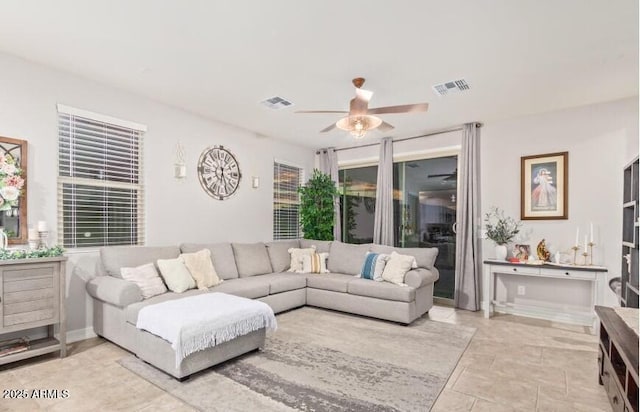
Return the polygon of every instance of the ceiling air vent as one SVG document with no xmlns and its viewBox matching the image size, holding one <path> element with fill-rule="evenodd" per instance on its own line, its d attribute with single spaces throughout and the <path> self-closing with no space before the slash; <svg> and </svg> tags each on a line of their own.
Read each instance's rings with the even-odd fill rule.
<svg viewBox="0 0 640 412">
<path fill-rule="evenodd" d="M 469 85 L 465 79 L 456 80 L 447 82 L 440 84 L 433 85 L 432 88 L 437 95 L 442 96 L 463 91 L 466 91 L 470 89 Z"/>
<path fill-rule="evenodd" d="M 293 103 L 281 97 L 275 96 L 274 97 L 263 100 L 261 103 L 267 107 L 271 109 L 276 110 L 292 106 L 294 104 Z"/>
</svg>

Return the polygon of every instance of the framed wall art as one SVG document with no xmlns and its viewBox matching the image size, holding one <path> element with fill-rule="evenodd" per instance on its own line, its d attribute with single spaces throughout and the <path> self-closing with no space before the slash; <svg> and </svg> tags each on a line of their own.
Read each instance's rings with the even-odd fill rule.
<svg viewBox="0 0 640 412">
<path fill-rule="evenodd" d="M 521 157 L 521 220 L 551 220 L 568 218 L 568 152 L 553 153 Z"/>
</svg>

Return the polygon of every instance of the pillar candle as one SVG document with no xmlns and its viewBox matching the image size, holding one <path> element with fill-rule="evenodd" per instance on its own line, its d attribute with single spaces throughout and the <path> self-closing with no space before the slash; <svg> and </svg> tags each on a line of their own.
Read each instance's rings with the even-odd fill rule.
<svg viewBox="0 0 640 412">
<path fill-rule="evenodd" d="M 585 233 L 584 238 L 584 251 L 586 254 L 588 245 L 587 240 L 587 236 Z"/>
<path fill-rule="evenodd" d="M 38 221 L 37 224 L 37 228 L 38 232 L 46 232 L 47 230 L 47 225 L 46 221 Z"/>
<path fill-rule="evenodd" d="M 36 240 L 39 238 L 38 231 L 38 230 L 34 228 L 35 229 L 28 229 L 28 240 Z"/>
</svg>

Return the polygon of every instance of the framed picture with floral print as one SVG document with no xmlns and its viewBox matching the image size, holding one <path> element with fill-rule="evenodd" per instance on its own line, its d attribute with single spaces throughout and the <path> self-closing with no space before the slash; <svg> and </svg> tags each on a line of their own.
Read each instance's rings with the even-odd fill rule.
<svg viewBox="0 0 640 412">
<path fill-rule="evenodd" d="M 545 220 L 568 219 L 568 152 L 553 153 L 521 157 L 521 220 Z"/>
</svg>

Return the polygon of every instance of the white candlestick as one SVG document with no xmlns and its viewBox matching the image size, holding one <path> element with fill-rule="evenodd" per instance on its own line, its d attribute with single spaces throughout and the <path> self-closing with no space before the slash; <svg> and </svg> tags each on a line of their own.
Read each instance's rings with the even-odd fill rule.
<svg viewBox="0 0 640 412">
<path fill-rule="evenodd" d="M 587 240 L 587 236 L 585 233 L 584 240 L 584 251 L 586 254 L 587 250 L 587 246 L 588 246 Z"/>
<path fill-rule="evenodd" d="M 590 242 L 593 243 L 593 224 L 591 221 L 590 226 Z"/>
<path fill-rule="evenodd" d="M 37 224 L 37 228 L 38 232 L 46 232 L 47 230 L 47 225 L 46 221 L 38 221 Z"/>
<path fill-rule="evenodd" d="M 576 231 L 576 235 L 575 246 L 578 246 L 579 244 L 579 227 L 577 227 Z"/>
</svg>

